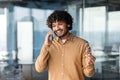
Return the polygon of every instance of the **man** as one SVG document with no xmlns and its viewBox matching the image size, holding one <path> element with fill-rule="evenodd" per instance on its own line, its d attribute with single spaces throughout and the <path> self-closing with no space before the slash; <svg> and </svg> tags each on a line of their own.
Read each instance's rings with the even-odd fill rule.
<svg viewBox="0 0 120 80">
<path fill-rule="evenodd" d="M 35 67 L 38 72 L 42 72 L 47 68 L 48 68 L 49 80 L 84 80 L 85 77 L 91 77 L 93 76 L 95 71 L 94 67 L 95 57 L 93 56 L 92 55 L 90 51 L 89 43 L 85 40 L 81 38 L 77 37 L 70 32 L 71 29 L 72 31 L 72 25 L 73 21 L 71 16 L 68 12 L 64 11 L 55 10 L 48 18 L 47 21 L 48 28 L 49 26 L 51 29 L 52 30 L 48 32 L 45 38 L 45 40 L 41 50 L 40 54 L 37 59 L 35 63 Z M 56 37 L 52 38 L 53 33 L 54 35 L 55 33 Z"/>
</svg>

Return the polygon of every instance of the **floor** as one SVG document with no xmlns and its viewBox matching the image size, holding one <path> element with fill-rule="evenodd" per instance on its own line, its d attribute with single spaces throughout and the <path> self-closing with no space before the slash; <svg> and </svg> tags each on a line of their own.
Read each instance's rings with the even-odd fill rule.
<svg viewBox="0 0 120 80">
<path fill-rule="evenodd" d="M 48 74 L 47 69 L 45 72 L 41 73 L 37 73 L 35 70 L 34 65 L 30 65 L 26 64 L 25 65 L 13 66 L 8 66 L 4 68 L 5 69 L 0 68 L 0 80 L 48 80 L 48 75 L 47 72 Z M 106 70 L 105 67 L 102 72 L 103 73 L 98 73 L 96 72 L 94 76 L 91 78 L 87 78 L 84 80 L 120 80 L 119 77 L 120 79 L 120 74 L 119 73 L 111 72 L 110 70 Z"/>
</svg>

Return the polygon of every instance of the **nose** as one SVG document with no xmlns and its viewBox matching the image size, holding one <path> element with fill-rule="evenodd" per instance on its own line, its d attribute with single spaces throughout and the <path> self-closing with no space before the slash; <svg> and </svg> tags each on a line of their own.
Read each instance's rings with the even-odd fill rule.
<svg viewBox="0 0 120 80">
<path fill-rule="evenodd" d="M 55 26 L 54 28 L 55 32 L 57 30 L 59 30 L 59 26 Z"/>
</svg>

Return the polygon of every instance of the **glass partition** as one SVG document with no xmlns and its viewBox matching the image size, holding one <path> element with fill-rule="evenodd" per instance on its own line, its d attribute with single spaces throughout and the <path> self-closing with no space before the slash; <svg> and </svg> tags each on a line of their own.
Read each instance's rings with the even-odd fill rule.
<svg viewBox="0 0 120 80">
<path fill-rule="evenodd" d="M 3 71 L 5 66 L 6 67 L 8 65 L 9 57 L 8 58 L 7 45 L 7 15 L 6 17 L 7 13 L 7 9 L 5 8 L 0 8 L 0 75 Z"/>
<path fill-rule="evenodd" d="M 120 76 L 120 64 L 119 66 L 120 60 L 120 34 L 120 28 L 119 30 L 120 24 L 120 11 L 117 4 L 117 8 L 116 9 L 115 5 L 112 5 L 112 8 L 110 4 L 112 4 L 114 3 L 107 2 L 107 4 L 106 5 L 104 1 L 98 2 L 95 3 L 94 1 L 82 0 L 83 2 L 82 6 L 80 6 L 79 11 L 79 24 L 80 28 L 79 32 L 80 37 L 81 37 L 89 41 L 90 44 L 92 49 L 92 53 L 96 58 L 95 67 L 96 71 L 95 75 L 91 78 L 89 79 L 96 80 L 119 80 Z"/>
<path fill-rule="evenodd" d="M 17 54 L 19 55 L 17 56 L 19 60 L 18 59 L 19 64 L 33 64 L 33 25 L 32 21 L 21 21 L 17 22 L 17 45 L 18 53 Z"/>
</svg>

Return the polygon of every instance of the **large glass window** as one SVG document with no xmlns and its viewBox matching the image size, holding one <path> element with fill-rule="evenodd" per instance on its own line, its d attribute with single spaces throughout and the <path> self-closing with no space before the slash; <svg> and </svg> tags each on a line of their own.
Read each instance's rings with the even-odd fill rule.
<svg viewBox="0 0 120 80">
<path fill-rule="evenodd" d="M 105 7 L 93 7 L 91 8 L 85 8 L 84 11 L 84 20 L 83 25 L 84 23 L 84 30 L 83 28 L 84 35 L 83 33 L 84 38 L 85 38 L 89 41 L 91 45 L 96 47 L 99 46 L 103 46 L 105 40 L 104 35 L 105 37 Z"/>
<path fill-rule="evenodd" d="M 47 10 L 41 9 L 31 8 L 21 7 L 15 6 L 14 8 L 14 12 L 15 16 L 14 14 L 15 20 L 16 21 L 22 21 L 23 22 L 30 21 L 34 24 L 32 25 L 33 27 L 33 38 L 32 36 L 33 42 L 33 61 L 35 61 L 38 56 L 42 45 L 44 40 L 44 38 L 46 34 L 46 33 L 49 29 L 46 24 L 46 20 L 48 16 L 53 10 Z M 19 14 L 22 10 L 23 12 L 23 14 Z M 17 41 L 19 41 L 18 39 Z"/>
<path fill-rule="evenodd" d="M 33 62 L 33 23 L 30 21 L 22 21 L 24 22 L 20 21 L 18 22 L 17 23 L 17 41 L 18 55 L 19 63 L 22 64 L 32 64 Z"/>
<path fill-rule="evenodd" d="M 0 13 L 1 11 L 0 16 L 0 23 L 3 23 L 1 24 L 0 25 L 0 51 L 5 50 L 7 50 L 7 35 L 6 37 L 7 33 L 7 15 L 6 17 L 7 13 L 7 9 L 5 8 L 1 8 Z"/>
<path fill-rule="evenodd" d="M 50 10 L 36 9 L 32 9 L 32 14 L 34 26 L 34 44 L 33 42 L 34 48 L 34 57 L 33 55 L 35 61 L 37 57 L 38 57 L 39 53 L 44 41 L 44 38 L 49 29 L 46 24 L 46 22 L 48 15 L 54 10 Z"/>
<path fill-rule="evenodd" d="M 85 7 L 84 5 L 84 8 L 80 8 L 80 21 L 79 26 L 80 24 L 80 31 L 79 29 L 80 37 L 81 37 L 89 41 L 90 44 L 92 49 L 92 53 L 96 58 L 95 66 L 96 72 L 94 76 L 90 79 L 101 80 L 119 80 L 120 66 L 119 67 L 120 59 L 119 61 L 120 55 L 120 40 L 119 42 L 120 36 L 119 37 L 120 32 L 120 28 L 119 30 L 120 22 L 119 24 L 120 18 L 120 11 L 114 11 L 110 12 L 106 9 L 109 8 L 105 6 L 89 7 Z"/>
<path fill-rule="evenodd" d="M 115 11 L 117 12 L 110 12 L 108 13 L 109 17 L 109 21 L 108 25 L 109 25 L 108 29 L 109 33 L 109 37 L 107 38 L 109 38 L 109 42 L 112 44 L 117 44 L 118 42 L 120 46 L 120 40 L 119 42 L 120 36 L 119 37 L 120 32 L 120 28 L 119 30 L 120 26 L 120 11 Z"/>
<path fill-rule="evenodd" d="M 7 53 L 8 55 L 7 48 L 7 9 L 5 8 L 0 8 L 0 62 L 4 62 L 7 61 L 8 59 Z M 2 65 L 1 63 L 0 66 Z M 5 64 L 6 63 L 4 63 L 4 64 Z"/>
</svg>

